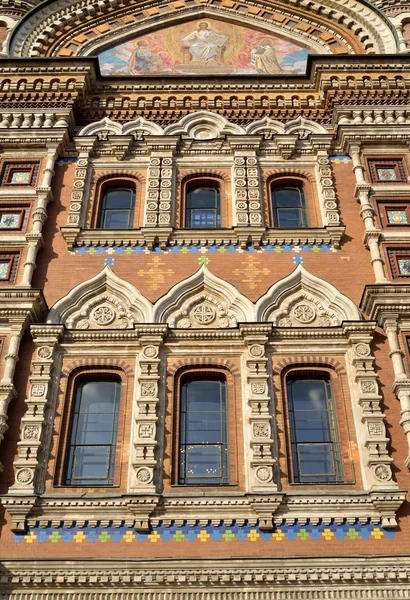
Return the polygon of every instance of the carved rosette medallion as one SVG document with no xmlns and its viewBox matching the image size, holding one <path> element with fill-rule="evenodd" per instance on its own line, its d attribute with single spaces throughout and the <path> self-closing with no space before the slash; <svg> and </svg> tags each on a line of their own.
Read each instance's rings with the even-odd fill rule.
<svg viewBox="0 0 410 600">
<path fill-rule="evenodd" d="M 316 312 L 313 307 L 305 303 L 301 303 L 294 307 L 293 311 L 293 315 L 296 320 L 297 321 L 303 324 L 308 324 L 315 320 L 316 316 Z"/>
<path fill-rule="evenodd" d="M 99 306 L 93 310 L 91 315 L 94 321 L 99 325 L 103 327 L 108 325 L 112 323 L 116 317 L 116 313 L 110 306 L 104 305 L 103 306 Z"/>
<path fill-rule="evenodd" d="M 202 326 L 206 326 L 210 324 L 214 321 L 216 317 L 216 313 L 215 309 L 211 306 L 206 304 L 200 304 L 193 309 L 191 313 L 192 318 L 198 323 Z"/>
</svg>

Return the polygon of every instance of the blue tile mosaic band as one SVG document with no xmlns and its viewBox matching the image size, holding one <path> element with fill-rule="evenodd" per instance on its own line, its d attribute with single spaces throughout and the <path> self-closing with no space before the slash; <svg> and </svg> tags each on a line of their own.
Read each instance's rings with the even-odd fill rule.
<svg viewBox="0 0 410 600">
<path fill-rule="evenodd" d="M 278 543 L 282 541 L 315 541 L 324 540 L 328 542 L 344 541 L 349 542 L 356 540 L 375 541 L 380 540 L 386 541 L 392 539 L 396 535 L 394 531 L 384 529 L 380 524 L 356 522 L 352 525 L 345 522 L 341 524 L 312 524 L 308 522 L 304 524 L 295 523 L 291 525 L 285 524 L 275 527 L 270 531 L 262 530 L 257 526 L 245 523 L 240 525 L 234 522 L 230 525 L 221 524 L 217 525 L 208 524 L 184 525 L 180 526 L 175 524 L 167 525 L 160 524 L 146 533 L 137 532 L 131 527 L 123 525 L 116 527 L 110 525 L 106 527 L 99 526 L 91 527 L 87 525 L 83 527 L 34 527 L 21 534 L 15 534 L 12 539 L 16 543 L 39 544 L 60 542 L 69 543 L 154 543 L 161 542 L 170 543 L 191 542 L 198 541 L 202 543 L 215 542 L 219 543 L 260 541 L 274 543 Z"/>
<path fill-rule="evenodd" d="M 115 263 L 114 255 L 118 256 L 122 255 L 183 254 L 191 254 L 198 255 L 197 260 L 199 264 L 210 264 L 212 255 L 240 253 L 245 254 L 260 254 L 267 253 L 272 255 L 285 253 L 291 255 L 292 262 L 296 265 L 304 262 L 303 253 L 320 253 L 337 252 L 334 246 L 325 244 L 315 245 L 273 245 L 269 244 L 255 248 L 252 244 L 243 249 L 240 245 L 228 244 L 230 245 L 191 245 L 160 247 L 155 247 L 151 250 L 144 246 L 111 246 L 107 245 L 92 247 L 88 247 L 84 246 L 75 248 L 72 253 L 82 255 L 102 255 L 107 254 L 112 256 L 108 259 L 104 259 L 103 263 L 111 265 Z"/>
</svg>

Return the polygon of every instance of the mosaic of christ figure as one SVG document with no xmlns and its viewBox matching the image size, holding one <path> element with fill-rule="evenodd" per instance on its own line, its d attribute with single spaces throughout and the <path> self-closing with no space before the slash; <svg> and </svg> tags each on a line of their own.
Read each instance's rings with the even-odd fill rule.
<svg viewBox="0 0 410 600">
<path fill-rule="evenodd" d="M 191 56 L 191 60 L 202 63 L 206 63 L 210 61 L 215 61 L 222 64 L 223 54 L 229 42 L 229 37 L 220 33 L 214 29 L 210 28 L 207 22 L 200 22 L 195 30 L 182 39 L 183 47 L 188 48 Z"/>
</svg>

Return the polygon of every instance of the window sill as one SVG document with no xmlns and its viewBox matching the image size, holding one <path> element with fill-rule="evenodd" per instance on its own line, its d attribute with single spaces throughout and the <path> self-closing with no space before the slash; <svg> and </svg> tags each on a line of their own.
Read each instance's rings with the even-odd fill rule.
<svg viewBox="0 0 410 600">
<path fill-rule="evenodd" d="M 332 245 L 338 249 L 345 231 L 345 226 L 338 225 L 314 228 L 279 229 L 260 227 L 242 227 L 211 229 L 176 229 L 160 227 L 118 230 L 86 229 L 68 226 L 61 228 L 61 233 L 65 240 L 70 251 L 75 247 L 136 246 L 145 247 L 150 250 L 157 244 L 163 248 L 188 245 L 231 245 L 244 247 L 250 244 L 256 247 L 271 245 Z"/>
</svg>

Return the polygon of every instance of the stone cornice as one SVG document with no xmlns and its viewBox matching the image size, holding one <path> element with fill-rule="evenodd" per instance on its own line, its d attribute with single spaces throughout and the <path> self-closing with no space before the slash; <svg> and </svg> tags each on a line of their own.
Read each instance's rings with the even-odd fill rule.
<svg viewBox="0 0 410 600">
<path fill-rule="evenodd" d="M 398 317 L 401 314 L 407 314 L 410 310 L 410 284 L 401 284 L 395 285 L 367 285 L 363 293 L 360 303 L 360 309 L 372 319 L 377 320 L 380 325 L 386 316 L 397 314 Z"/>
<path fill-rule="evenodd" d="M 139 586 L 138 598 L 163 598 L 163 588 L 172 593 L 170 599 L 195 598 L 206 590 L 207 598 L 253 600 L 257 598 L 281 600 L 292 598 L 302 599 L 306 598 L 328 599 L 339 598 L 354 599 L 359 592 L 363 598 L 407 599 L 410 588 L 410 555 L 387 556 L 370 556 L 338 557 L 334 556 L 274 558 L 269 557 L 213 558 L 187 559 L 173 558 L 135 561 L 128 559 L 37 559 L 34 568 L 33 559 L 2 560 L 0 587 L 5 590 L 12 590 L 15 598 L 28 598 L 29 591 L 35 585 L 37 598 L 56 598 L 66 590 L 75 588 L 89 592 L 99 590 L 91 597 L 99 600 L 110 589 L 115 590 L 117 599 L 129 598 L 130 586 Z"/>
<path fill-rule="evenodd" d="M 41 290 L 31 289 L 4 289 L 0 291 L 0 316 L 2 321 L 16 322 L 20 320 L 25 321 L 26 319 L 31 323 L 36 323 L 42 320 L 48 312 L 48 308 Z"/>
</svg>

